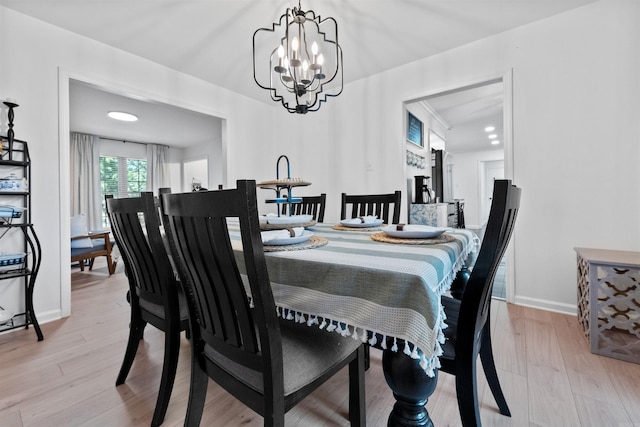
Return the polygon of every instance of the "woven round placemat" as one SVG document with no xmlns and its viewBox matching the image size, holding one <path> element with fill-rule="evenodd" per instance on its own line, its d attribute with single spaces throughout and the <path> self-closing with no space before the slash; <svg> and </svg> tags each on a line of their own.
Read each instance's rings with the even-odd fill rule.
<svg viewBox="0 0 640 427">
<path fill-rule="evenodd" d="M 317 236 L 312 236 L 309 240 L 301 243 L 289 245 L 263 245 L 265 252 L 290 251 L 298 250 L 309 249 L 320 247 L 325 245 L 329 242 L 326 238 Z"/>
<path fill-rule="evenodd" d="M 315 220 L 310 221 L 302 223 L 290 224 L 272 224 L 264 223 L 260 224 L 260 230 L 279 230 L 288 228 L 303 227 L 309 227 L 314 225 L 318 222 Z"/>
<path fill-rule="evenodd" d="M 341 224 L 336 224 L 332 226 L 333 229 L 341 231 L 354 231 L 359 232 L 374 231 L 378 231 L 382 228 L 380 227 L 386 226 L 386 224 L 382 224 L 378 226 L 372 227 L 351 227 L 345 226 Z"/>
<path fill-rule="evenodd" d="M 428 245 L 448 243 L 455 240 L 454 236 L 444 233 L 439 236 L 433 238 L 423 239 L 419 239 L 413 238 L 409 239 L 405 239 L 388 236 L 383 232 L 370 235 L 371 239 L 377 241 L 387 243 L 405 244 L 424 245 Z"/>
</svg>

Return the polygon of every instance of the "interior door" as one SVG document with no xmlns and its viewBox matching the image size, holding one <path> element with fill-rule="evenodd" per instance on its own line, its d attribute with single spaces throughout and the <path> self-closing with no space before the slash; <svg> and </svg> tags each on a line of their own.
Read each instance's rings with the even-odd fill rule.
<svg viewBox="0 0 640 427">
<path fill-rule="evenodd" d="M 497 179 L 504 179 L 504 160 L 496 160 L 494 161 L 490 161 L 484 162 L 484 174 L 485 178 L 483 187 L 484 189 L 482 197 L 482 224 L 486 223 L 488 219 L 492 198 L 494 181 Z"/>
</svg>

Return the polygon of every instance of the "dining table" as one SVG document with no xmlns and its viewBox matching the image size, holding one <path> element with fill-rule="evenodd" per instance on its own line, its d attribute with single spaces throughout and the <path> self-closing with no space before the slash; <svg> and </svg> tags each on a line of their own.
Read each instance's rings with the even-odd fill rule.
<svg viewBox="0 0 640 427">
<path fill-rule="evenodd" d="M 389 426 L 433 426 L 425 405 L 435 389 L 446 323 L 441 296 L 449 291 L 458 271 L 462 269 L 469 255 L 478 250 L 479 240 L 471 230 L 449 228 L 440 237 L 433 239 L 387 239 L 381 227 L 351 228 L 336 224 L 319 223 L 305 228 L 312 236 L 301 243 L 286 245 L 264 245 L 268 272 L 278 312 L 282 318 L 357 339 L 383 351 L 382 365 L 386 380 L 394 395 L 396 402 L 389 416 Z M 229 229 L 234 250 L 240 255 L 242 248 L 237 224 L 229 223 Z M 237 255 L 238 262 L 242 265 L 242 257 Z"/>
</svg>

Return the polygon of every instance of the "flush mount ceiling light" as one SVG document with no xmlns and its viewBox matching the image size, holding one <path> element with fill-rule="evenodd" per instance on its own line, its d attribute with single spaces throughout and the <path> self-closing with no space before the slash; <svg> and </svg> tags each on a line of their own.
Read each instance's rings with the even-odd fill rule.
<svg viewBox="0 0 640 427">
<path fill-rule="evenodd" d="M 488 126 L 485 128 L 485 132 L 491 132 L 495 130 L 495 127 L 493 126 Z"/>
<path fill-rule="evenodd" d="M 497 138 L 497 134 L 492 134 L 488 135 L 489 140 L 490 139 L 494 139 Z"/>
<path fill-rule="evenodd" d="M 499 140 L 495 139 L 491 141 L 491 144 L 493 145 L 497 145 L 501 142 Z"/>
<path fill-rule="evenodd" d="M 110 118 L 122 121 L 133 122 L 138 120 L 138 117 L 132 114 L 124 112 L 115 111 L 111 111 L 107 113 Z"/>
<path fill-rule="evenodd" d="M 317 111 L 328 98 L 338 96 L 343 90 L 342 50 L 338 42 L 338 30 L 336 20 L 330 17 L 323 19 L 312 11 L 302 11 L 300 1 L 298 7 L 288 8 L 278 21 L 272 24 L 271 28 L 261 28 L 255 31 L 253 37 L 253 63 L 254 79 L 261 88 L 269 90 L 272 100 L 279 102 L 291 113 L 305 114 L 310 111 Z"/>
</svg>

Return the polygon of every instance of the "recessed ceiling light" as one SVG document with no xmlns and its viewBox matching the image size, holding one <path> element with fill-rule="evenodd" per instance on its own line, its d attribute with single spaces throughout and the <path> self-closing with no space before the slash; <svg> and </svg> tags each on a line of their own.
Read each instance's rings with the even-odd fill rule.
<svg viewBox="0 0 640 427">
<path fill-rule="evenodd" d="M 493 139 L 497 138 L 497 134 L 490 134 L 492 135 L 488 135 L 488 137 L 489 139 Z"/>
<path fill-rule="evenodd" d="M 492 145 L 496 145 L 500 143 L 500 141 L 496 139 L 492 140 L 491 143 Z"/>
<path fill-rule="evenodd" d="M 132 122 L 138 120 L 138 117 L 132 114 L 124 112 L 112 111 L 108 113 L 109 118 L 116 119 L 116 120 Z"/>
<path fill-rule="evenodd" d="M 491 132 L 495 130 L 495 127 L 493 126 L 489 126 L 485 128 L 486 133 L 487 132 Z"/>
</svg>

